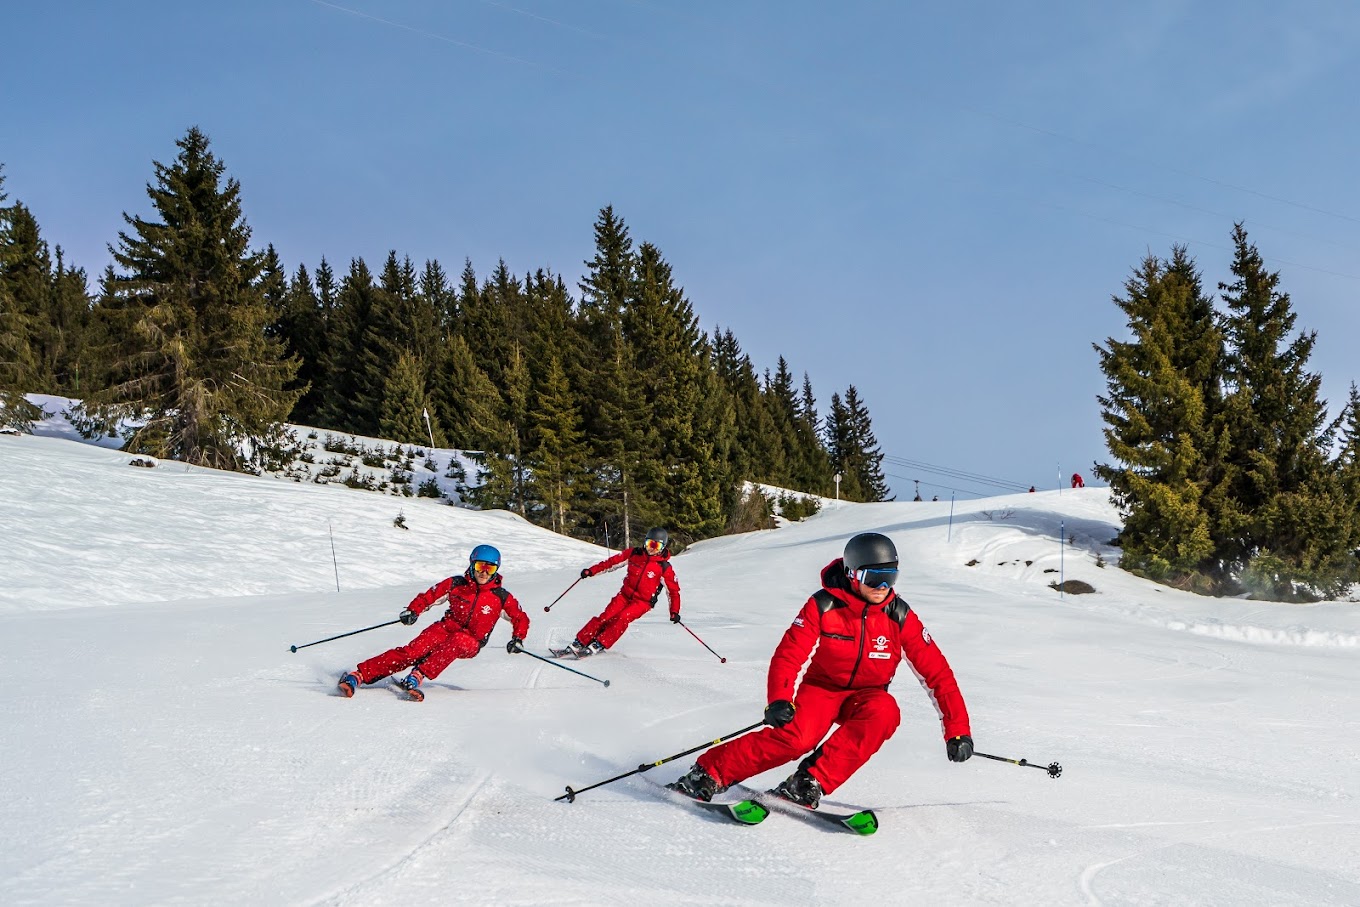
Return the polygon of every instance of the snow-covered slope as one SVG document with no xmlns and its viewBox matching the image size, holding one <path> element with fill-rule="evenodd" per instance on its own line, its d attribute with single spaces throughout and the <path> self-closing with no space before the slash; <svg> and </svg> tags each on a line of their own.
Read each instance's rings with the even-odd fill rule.
<svg viewBox="0 0 1360 907">
<path fill-rule="evenodd" d="M 617 573 L 581 582 L 548 615 L 541 610 L 605 550 L 551 534 L 509 515 L 179 466 L 129 468 L 126 454 L 48 437 L 0 437 L 0 665 L 0 903 L 13 904 L 279 903 L 284 904 L 1115 904 L 1360 904 L 1360 732 L 1353 721 L 1360 687 L 1360 608 L 1344 602 L 1302 606 L 1204 599 L 1143 583 L 1116 570 L 1114 514 L 1103 489 L 1048 492 L 967 503 L 827 504 L 816 517 L 777 530 L 705 541 L 675 559 L 686 623 L 728 661 L 724 665 L 659 611 L 640 619 L 610 654 L 570 665 L 612 681 L 609 688 L 505 650 L 502 628 L 479 657 L 450 666 L 418 706 L 377 687 L 346 700 L 331 694 L 341 671 L 416 632 L 398 625 L 290 653 L 289 646 L 392 619 L 411 596 L 464 564 L 471 545 L 489 541 L 504 550 L 506 584 L 527 606 L 532 650 L 566 640 L 617 591 Z M 903 710 L 903 727 L 834 798 L 877 807 L 883 830 L 863 840 L 777 815 L 751 830 L 658 798 L 654 787 L 686 769 L 688 757 L 563 803 L 553 797 L 716 738 L 760 719 L 768 655 L 824 566 L 855 531 L 888 532 L 904 556 L 900 590 L 914 605 L 960 676 L 980 751 L 1064 766 L 1063 777 L 981 759 L 949 764 L 931 704 L 904 668 L 893 688 Z M 1059 577 L 1090 582 L 1095 594 L 1061 596 L 1048 585 Z M 403 508 L 409 531 L 391 525 Z"/>
</svg>

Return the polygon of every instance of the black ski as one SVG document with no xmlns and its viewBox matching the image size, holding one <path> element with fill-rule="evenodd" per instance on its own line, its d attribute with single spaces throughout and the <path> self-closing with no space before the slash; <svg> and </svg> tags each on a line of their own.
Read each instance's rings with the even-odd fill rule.
<svg viewBox="0 0 1360 907">
<path fill-rule="evenodd" d="M 825 803 L 814 810 L 784 797 L 774 790 L 760 791 L 738 783 L 728 789 L 751 795 L 750 799 L 783 813 L 845 829 L 862 836 L 872 835 L 878 830 L 879 824 L 875 813 L 870 809 L 859 809 L 832 804 L 830 809 Z"/>
</svg>

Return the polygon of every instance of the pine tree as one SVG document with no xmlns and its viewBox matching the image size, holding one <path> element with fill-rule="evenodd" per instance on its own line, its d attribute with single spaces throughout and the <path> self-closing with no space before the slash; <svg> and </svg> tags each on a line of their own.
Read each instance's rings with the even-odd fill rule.
<svg viewBox="0 0 1360 907">
<path fill-rule="evenodd" d="M 556 532 L 565 534 L 576 528 L 581 515 L 577 509 L 583 490 L 589 485 L 586 471 L 587 453 L 581 423 L 565 373 L 557 356 L 549 354 L 544 375 L 535 393 L 536 402 L 531 414 L 531 435 L 532 451 L 528 456 L 535 486 L 535 496 L 545 507 L 547 525 Z"/>
<path fill-rule="evenodd" d="M 33 388 L 36 368 L 30 341 L 31 329 L 28 318 L 12 290 L 13 274 L 20 256 L 14 236 L 13 209 L 0 206 L 0 425 L 27 431 L 39 414 L 37 409 L 23 396 Z M 0 202 L 5 201 L 4 176 L 0 171 Z"/>
<path fill-rule="evenodd" d="M 364 345 L 378 292 L 370 271 L 362 258 L 351 259 L 350 268 L 334 298 L 329 315 L 324 366 L 326 384 L 318 419 L 322 426 L 344 432 L 367 435 L 376 435 L 378 417 L 375 405 L 370 408 L 371 401 L 380 399 L 380 388 L 385 382 L 385 375 L 369 371 L 363 359 Z M 378 390 L 373 387 L 373 380 L 379 381 Z"/>
<path fill-rule="evenodd" d="M 703 432 L 703 373 L 708 367 L 706 342 L 689 301 L 674 282 L 671 268 L 654 245 L 645 242 L 638 249 L 636 277 L 622 324 L 640 380 L 639 412 L 647 414 L 649 437 L 644 437 L 637 476 L 640 504 L 645 501 L 650 507 L 638 507 L 639 516 L 648 524 L 667 524 L 683 541 L 715 534 L 724 522 L 722 482 L 727 480 L 715 456 L 714 439 Z"/>
<path fill-rule="evenodd" d="M 797 418 L 795 424 L 798 442 L 803 453 L 799 469 L 795 474 L 795 484 L 799 489 L 830 497 L 834 492 L 833 470 L 825 447 L 822 442 L 822 422 L 817 410 L 816 400 L 809 375 L 804 371 Z"/>
<path fill-rule="evenodd" d="M 1113 300 L 1126 314 L 1133 341 L 1108 340 L 1105 348 L 1095 345 L 1107 381 L 1108 395 L 1099 397 L 1109 451 L 1124 466 L 1096 465 L 1096 475 L 1108 482 L 1123 517 L 1121 566 L 1156 580 L 1202 588 L 1215 571 L 1206 496 L 1214 473 L 1211 457 L 1216 448 L 1211 424 L 1221 404 L 1222 340 L 1211 301 L 1202 290 L 1201 278 L 1182 247 L 1175 247 L 1170 263 L 1148 255 L 1125 284 L 1126 297 Z"/>
<path fill-rule="evenodd" d="M 869 412 L 854 385 L 849 385 L 844 398 L 845 418 L 848 426 L 849 444 L 847 458 L 849 471 L 854 472 L 864 500 L 870 502 L 891 500 L 888 487 L 882 469 L 883 456 L 873 432 Z"/>
<path fill-rule="evenodd" d="M 323 398 L 326 381 L 327 337 L 325 311 L 305 265 L 299 265 L 287 289 L 282 311 L 276 324 L 279 335 L 284 341 L 288 352 L 300 359 L 301 365 L 289 389 L 302 392 L 291 417 L 294 422 L 310 425 L 315 424 Z"/>
<path fill-rule="evenodd" d="M 507 432 L 500 414 L 503 405 L 501 394 L 479 366 L 477 360 L 467 342 L 461 335 L 456 334 L 447 339 L 439 382 L 436 388 L 434 413 L 438 414 L 450 446 L 464 450 L 502 449 L 506 441 Z"/>
<path fill-rule="evenodd" d="M 55 248 L 55 262 L 50 287 L 49 315 L 53 341 L 51 349 L 51 366 L 54 392 L 82 397 L 81 376 L 83 364 L 87 375 L 89 370 L 87 347 L 91 318 L 91 304 L 86 273 L 82 268 L 68 267 L 62 247 Z"/>
<path fill-rule="evenodd" d="M 1228 310 L 1223 320 L 1227 346 L 1227 391 L 1222 418 L 1226 494 L 1217 497 L 1216 522 L 1212 529 L 1219 554 L 1253 592 L 1279 600 L 1314 598 L 1334 593 L 1354 580 L 1355 560 L 1336 477 L 1329 463 L 1325 403 L 1319 397 L 1321 377 L 1306 368 L 1317 335 L 1311 332 L 1291 337 L 1296 319 L 1288 294 L 1279 291 L 1279 272 L 1270 272 L 1240 223 L 1234 227 L 1234 283 L 1218 285 Z"/>
<path fill-rule="evenodd" d="M 380 436 L 403 443 L 422 446 L 427 443 L 432 426 L 428 429 L 423 419 L 428 407 L 424 387 L 424 365 L 411 353 L 407 352 L 400 355 L 386 383 L 379 423 Z"/>
<path fill-rule="evenodd" d="M 124 272 L 115 278 L 115 289 L 133 320 L 134 332 L 116 338 L 113 385 L 95 396 L 97 402 L 123 407 L 145 420 L 128 440 L 127 449 L 219 468 L 241 468 L 248 464 L 248 451 L 260 451 L 286 417 L 298 395 L 283 389 L 295 374 L 299 363 L 285 358 L 279 343 L 264 334 L 270 317 L 256 283 L 261 271 L 261 256 L 248 250 L 250 231 L 242 215 L 239 182 L 223 178 L 225 167 L 210 151 L 208 137 L 195 127 L 176 143 L 181 150 L 172 166 L 155 163 L 156 183 L 146 187 L 159 221 L 124 215 L 131 232 L 120 232 L 113 259 Z"/>
</svg>

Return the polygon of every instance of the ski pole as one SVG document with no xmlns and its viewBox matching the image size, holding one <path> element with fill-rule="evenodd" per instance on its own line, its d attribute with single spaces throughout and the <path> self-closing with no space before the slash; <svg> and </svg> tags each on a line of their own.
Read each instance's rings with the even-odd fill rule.
<svg viewBox="0 0 1360 907">
<path fill-rule="evenodd" d="M 761 721 L 712 741 L 706 742 L 692 748 L 654 762 L 641 764 L 635 769 L 581 789 L 573 789 L 570 785 L 566 786 L 566 793 L 555 798 L 555 801 L 565 800 L 570 803 L 574 802 L 576 796 L 587 791 L 609 784 L 613 782 L 651 769 L 682 757 L 718 744 L 764 725 Z"/>
<path fill-rule="evenodd" d="M 726 663 L 726 658 L 719 655 L 710 647 L 682 621 L 675 621 L 688 632 L 707 649 L 713 654 L 720 659 L 720 663 Z"/>
<path fill-rule="evenodd" d="M 296 653 L 299 649 L 331 641 L 360 633 L 366 632 L 400 622 L 400 619 L 393 620 L 369 627 L 344 633 L 334 636 L 301 645 L 294 645 L 290 646 L 290 651 Z"/>
<path fill-rule="evenodd" d="M 578 583 L 586 577 L 578 577 L 572 584 L 549 605 L 544 607 L 544 611 L 547 612 L 571 590 Z"/>
<path fill-rule="evenodd" d="M 1007 762 L 1013 764 L 1024 767 L 1032 767 L 1047 771 L 1050 778 L 1056 779 L 1062 774 L 1062 768 L 1060 764 L 1056 762 L 1051 763 L 1046 767 L 1038 764 L 1032 763 L 1023 758 L 1018 760 L 988 754 L 974 751 L 973 755 L 997 761 Z"/>
<path fill-rule="evenodd" d="M 554 660 L 540 656 L 526 650 L 521 646 L 517 646 L 515 652 L 519 654 L 525 654 L 556 667 L 579 675 L 600 683 L 607 688 L 610 686 L 610 681 L 606 679 L 601 679 L 561 664 Z"/>
</svg>

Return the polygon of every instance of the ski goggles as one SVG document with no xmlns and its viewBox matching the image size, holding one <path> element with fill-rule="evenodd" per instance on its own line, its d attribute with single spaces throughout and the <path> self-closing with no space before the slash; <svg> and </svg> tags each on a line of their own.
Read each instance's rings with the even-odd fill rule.
<svg viewBox="0 0 1360 907">
<path fill-rule="evenodd" d="M 879 566 L 875 567 L 866 567 L 853 571 L 854 578 L 864 587 L 879 589 L 889 588 L 895 585 L 899 571 L 897 567 Z"/>
<path fill-rule="evenodd" d="M 493 562 L 481 560 L 472 561 L 471 567 L 475 572 L 484 573 L 488 575 L 494 575 L 497 571 L 499 565 Z"/>
<path fill-rule="evenodd" d="M 647 551 L 655 553 L 661 551 L 664 546 L 661 542 L 655 539 L 647 539 L 645 542 L 645 547 Z"/>
</svg>

